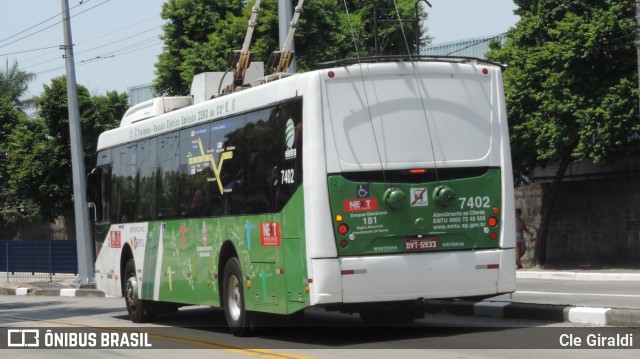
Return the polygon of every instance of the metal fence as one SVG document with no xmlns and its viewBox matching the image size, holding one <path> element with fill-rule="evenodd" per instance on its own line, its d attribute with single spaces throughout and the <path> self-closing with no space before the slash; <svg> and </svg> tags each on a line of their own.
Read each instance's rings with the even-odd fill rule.
<svg viewBox="0 0 640 359">
<path fill-rule="evenodd" d="M 78 274 L 78 263 L 76 245 L 76 240 L 66 240 L 62 241 L 46 240 L 24 240 L 22 241 L 4 241 L 0 242 L 0 271 L 5 272 L 8 280 L 10 277 L 39 276 L 46 276 L 50 278 L 54 274 L 65 273 Z"/>
</svg>

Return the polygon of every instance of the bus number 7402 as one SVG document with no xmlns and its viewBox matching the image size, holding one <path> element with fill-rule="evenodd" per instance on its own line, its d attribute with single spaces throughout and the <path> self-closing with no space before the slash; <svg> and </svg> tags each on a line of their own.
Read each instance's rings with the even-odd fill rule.
<svg viewBox="0 0 640 359">
<path fill-rule="evenodd" d="M 461 202 L 460 207 L 461 211 L 466 208 L 490 208 L 490 198 L 487 196 L 482 197 L 478 196 L 474 197 L 460 197 L 457 199 Z"/>
</svg>

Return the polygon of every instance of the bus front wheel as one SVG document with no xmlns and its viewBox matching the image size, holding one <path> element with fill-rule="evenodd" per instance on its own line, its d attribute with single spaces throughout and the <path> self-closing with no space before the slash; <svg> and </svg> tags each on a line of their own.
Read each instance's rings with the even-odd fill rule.
<svg viewBox="0 0 640 359">
<path fill-rule="evenodd" d="M 245 308 L 245 301 L 241 267 L 237 258 L 233 257 L 226 262 L 223 283 L 223 297 L 225 314 L 228 326 L 234 336 L 245 336 L 251 333 L 249 316 Z"/>
<path fill-rule="evenodd" d="M 135 323 L 141 323 L 152 319 L 152 316 L 147 314 L 145 310 L 146 301 L 140 299 L 138 292 L 139 290 L 139 284 L 136 275 L 135 263 L 133 259 L 129 259 L 125 267 L 124 276 L 123 295 L 125 298 L 126 305 L 130 320 Z"/>
</svg>

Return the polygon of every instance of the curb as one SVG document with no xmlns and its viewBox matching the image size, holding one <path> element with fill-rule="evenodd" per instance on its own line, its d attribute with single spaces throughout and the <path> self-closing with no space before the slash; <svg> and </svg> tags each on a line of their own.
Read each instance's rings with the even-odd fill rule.
<svg viewBox="0 0 640 359">
<path fill-rule="evenodd" d="M 534 279 L 557 280 L 567 280 L 590 281 L 640 281 L 640 273 L 607 273 L 585 272 L 550 271 L 528 271 L 517 271 L 515 276 L 519 279 Z"/>
<path fill-rule="evenodd" d="M 45 296 L 77 297 L 92 297 L 101 298 L 106 296 L 103 292 L 96 289 L 82 288 L 78 289 L 74 288 L 52 289 L 17 288 L 14 289 L 10 288 L 0 288 L 0 295 L 22 295 Z"/>
<path fill-rule="evenodd" d="M 480 302 L 448 300 L 425 300 L 423 304 L 426 313 L 445 313 L 463 316 L 476 316 L 499 317 L 513 319 L 538 320 L 556 322 L 567 322 L 579 324 L 584 324 L 632 327 L 640 326 L 640 309 L 603 308 L 562 305 L 493 301 L 484 301 Z M 56 289 L 10 288 L 0 288 L 0 295 L 23 295 L 46 296 L 79 297 L 92 297 L 99 298 L 106 297 L 104 293 L 96 289 L 84 288 L 77 289 L 73 288 Z"/>
<path fill-rule="evenodd" d="M 539 304 L 512 302 L 498 302 L 486 301 L 480 302 L 436 300 L 426 300 L 424 304 L 425 312 L 430 313 L 444 313 L 467 316 L 481 316 L 500 317 L 512 319 L 522 319 L 558 322 L 567 322 L 579 324 L 585 324 L 617 326 L 640 326 L 640 310 L 634 309 L 602 308 L 569 306 L 565 305 Z"/>
</svg>

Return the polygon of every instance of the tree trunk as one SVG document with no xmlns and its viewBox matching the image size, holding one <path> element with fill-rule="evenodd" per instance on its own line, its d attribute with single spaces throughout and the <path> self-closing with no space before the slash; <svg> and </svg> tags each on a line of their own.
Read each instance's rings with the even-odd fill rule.
<svg viewBox="0 0 640 359">
<path fill-rule="evenodd" d="M 534 263 L 541 265 L 546 263 L 546 258 L 548 238 L 549 226 L 551 222 L 551 218 L 556 199 L 558 195 L 558 191 L 565 175 L 567 169 L 572 160 L 571 154 L 579 142 L 579 138 L 576 138 L 568 147 L 561 159 L 557 170 L 553 180 L 548 190 L 542 196 L 542 200 L 541 223 L 537 233 L 538 241 L 534 255 Z"/>
</svg>

